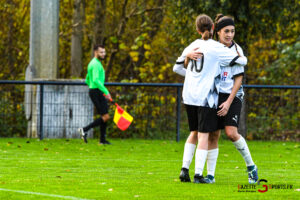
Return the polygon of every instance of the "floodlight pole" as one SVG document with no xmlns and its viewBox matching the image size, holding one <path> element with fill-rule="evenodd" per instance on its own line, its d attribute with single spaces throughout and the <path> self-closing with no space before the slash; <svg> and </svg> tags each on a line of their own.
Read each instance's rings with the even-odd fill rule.
<svg viewBox="0 0 300 200">
<path fill-rule="evenodd" d="M 35 74 L 35 78 L 56 79 L 58 76 L 58 57 L 59 47 L 58 49 L 59 41 L 59 0 L 31 0 L 30 30 L 30 57 L 29 59 L 30 67 L 34 68 Z"/>
<path fill-rule="evenodd" d="M 31 0 L 30 23 L 30 36 L 29 65 L 26 70 L 27 71 L 25 79 L 28 81 L 31 81 L 35 79 L 42 79 L 53 80 L 58 78 L 58 66 L 59 44 L 59 0 Z M 34 105 L 36 100 L 34 96 L 30 97 L 32 98 L 27 98 L 25 105 L 32 105 L 25 108 L 28 114 L 27 119 L 29 119 L 29 126 L 34 126 L 36 117 L 37 108 Z M 39 123 L 40 129 L 39 130 L 40 139 L 43 139 L 43 85 L 41 85 L 40 90 L 41 94 L 40 99 L 40 125 Z M 26 88 L 26 92 L 33 94 L 33 90 L 31 86 L 30 88 Z M 36 137 L 36 135 L 26 134 L 31 136 Z"/>
</svg>

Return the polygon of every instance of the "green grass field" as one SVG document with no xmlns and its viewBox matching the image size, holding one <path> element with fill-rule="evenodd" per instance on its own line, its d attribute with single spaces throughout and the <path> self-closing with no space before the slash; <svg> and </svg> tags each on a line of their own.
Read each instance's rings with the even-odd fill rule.
<svg viewBox="0 0 300 200">
<path fill-rule="evenodd" d="M 257 189 L 264 189 L 261 185 L 253 189 L 238 189 L 238 185 L 247 184 L 247 175 L 244 161 L 231 142 L 222 139 L 219 146 L 220 150 L 216 173 L 216 183 L 208 185 L 189 183 L 181 183 L 178 178 L 181 166 L 181 162 L 183 153 L 184 141 L 178 143 L 174 141 L 121 139 L 110 140 L 114 144 L 109 146 L 98 145 L 97 139 L 91 140 L 86 144 L 78 139 L 47 139 L 40 141 L 35 139 L 7 138 L 0 138 L 0 199 L 106 199 L 152 199 L 246 199 L 300 199 L 300 144 L 293 142 L 276 142 L 254 141 L 248 142 L 253 158 L 258 167 L 259 177 L 268 180 L 268 185 L 288 184 L 293 186 L 293 189 L 270 189 L 264 193 L 259 193 Z M 194 169 L 194 161 L 189 172 L 193 177 Z"/>
</svg>

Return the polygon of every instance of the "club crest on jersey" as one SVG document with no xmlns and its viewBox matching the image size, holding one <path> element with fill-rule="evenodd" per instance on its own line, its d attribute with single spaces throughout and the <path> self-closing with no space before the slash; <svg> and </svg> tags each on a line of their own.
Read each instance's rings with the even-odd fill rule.
<svg viewBox="0 0 300 200">
<path fill-rule="evenodd" d="M 228 72 L 223 72 L 221 80 L 224 81 L 225 81 L 228 75 Z"/>
</svg>

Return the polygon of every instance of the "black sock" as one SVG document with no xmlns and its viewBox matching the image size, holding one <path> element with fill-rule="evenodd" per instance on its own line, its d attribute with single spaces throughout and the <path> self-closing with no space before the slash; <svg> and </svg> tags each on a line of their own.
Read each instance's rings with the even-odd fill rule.
<svg viewBox="0 0 300 200">
<path fill-rule="evenodd" d="M 105 137 L 106 139 L 106 134 L 107 122 L 102 121 L 100 127 L 100 142 L 105 142 L 106 141 Z"/>
<path fill-rule="evenodd" d="M 96 127 L 97 126 L 101 126 L 102 122 L 103 124 L 103 120 L 101 117 L 95 120 L 87 126 L 83 128 L 83 131 L 86 132 L 92 128 Z"/>
</svg>

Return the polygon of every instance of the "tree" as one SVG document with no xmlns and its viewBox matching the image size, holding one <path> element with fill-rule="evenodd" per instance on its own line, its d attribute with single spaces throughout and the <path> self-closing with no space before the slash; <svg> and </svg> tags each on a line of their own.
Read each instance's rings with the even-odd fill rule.
<svg viewBox="0 0 300 200">
<path fill-rule="evenodd" d="M 83 70 L 82 63 L 82 50 L 83 30 L 83 24 L 85 13 L 84 8 L 85 10 L 85 0 L 74 0 L 73 19 L 72 29 L 71 44 L 71 76 L 80 77 L 81 74 Z"/>
<path fill-rule="evenodd" d="M 104 45 L 105 39 L 106 39 L 105 35 L 106 25 L 107 24 L 106 17 L 106 9 L 107 11 L 106 4 L 106 0 L 96 0 L 95 3 L 95 17 L 94 40 L 94 44 Z"/>
<path fill-rule="evenodd" d="M 0 67 L 0 79 L 9 80 L 14 80 L 23 79 L 25 75 L 25 70 L 28 65 L 29 61 L 29 41 L 30 5 L 30 1 L 26 0 L 1 0 L 0 15 L 1 22 L 0 25 L 0 54 L 2 55 L 0 59 L 1 64 Z"/>
</svg>

